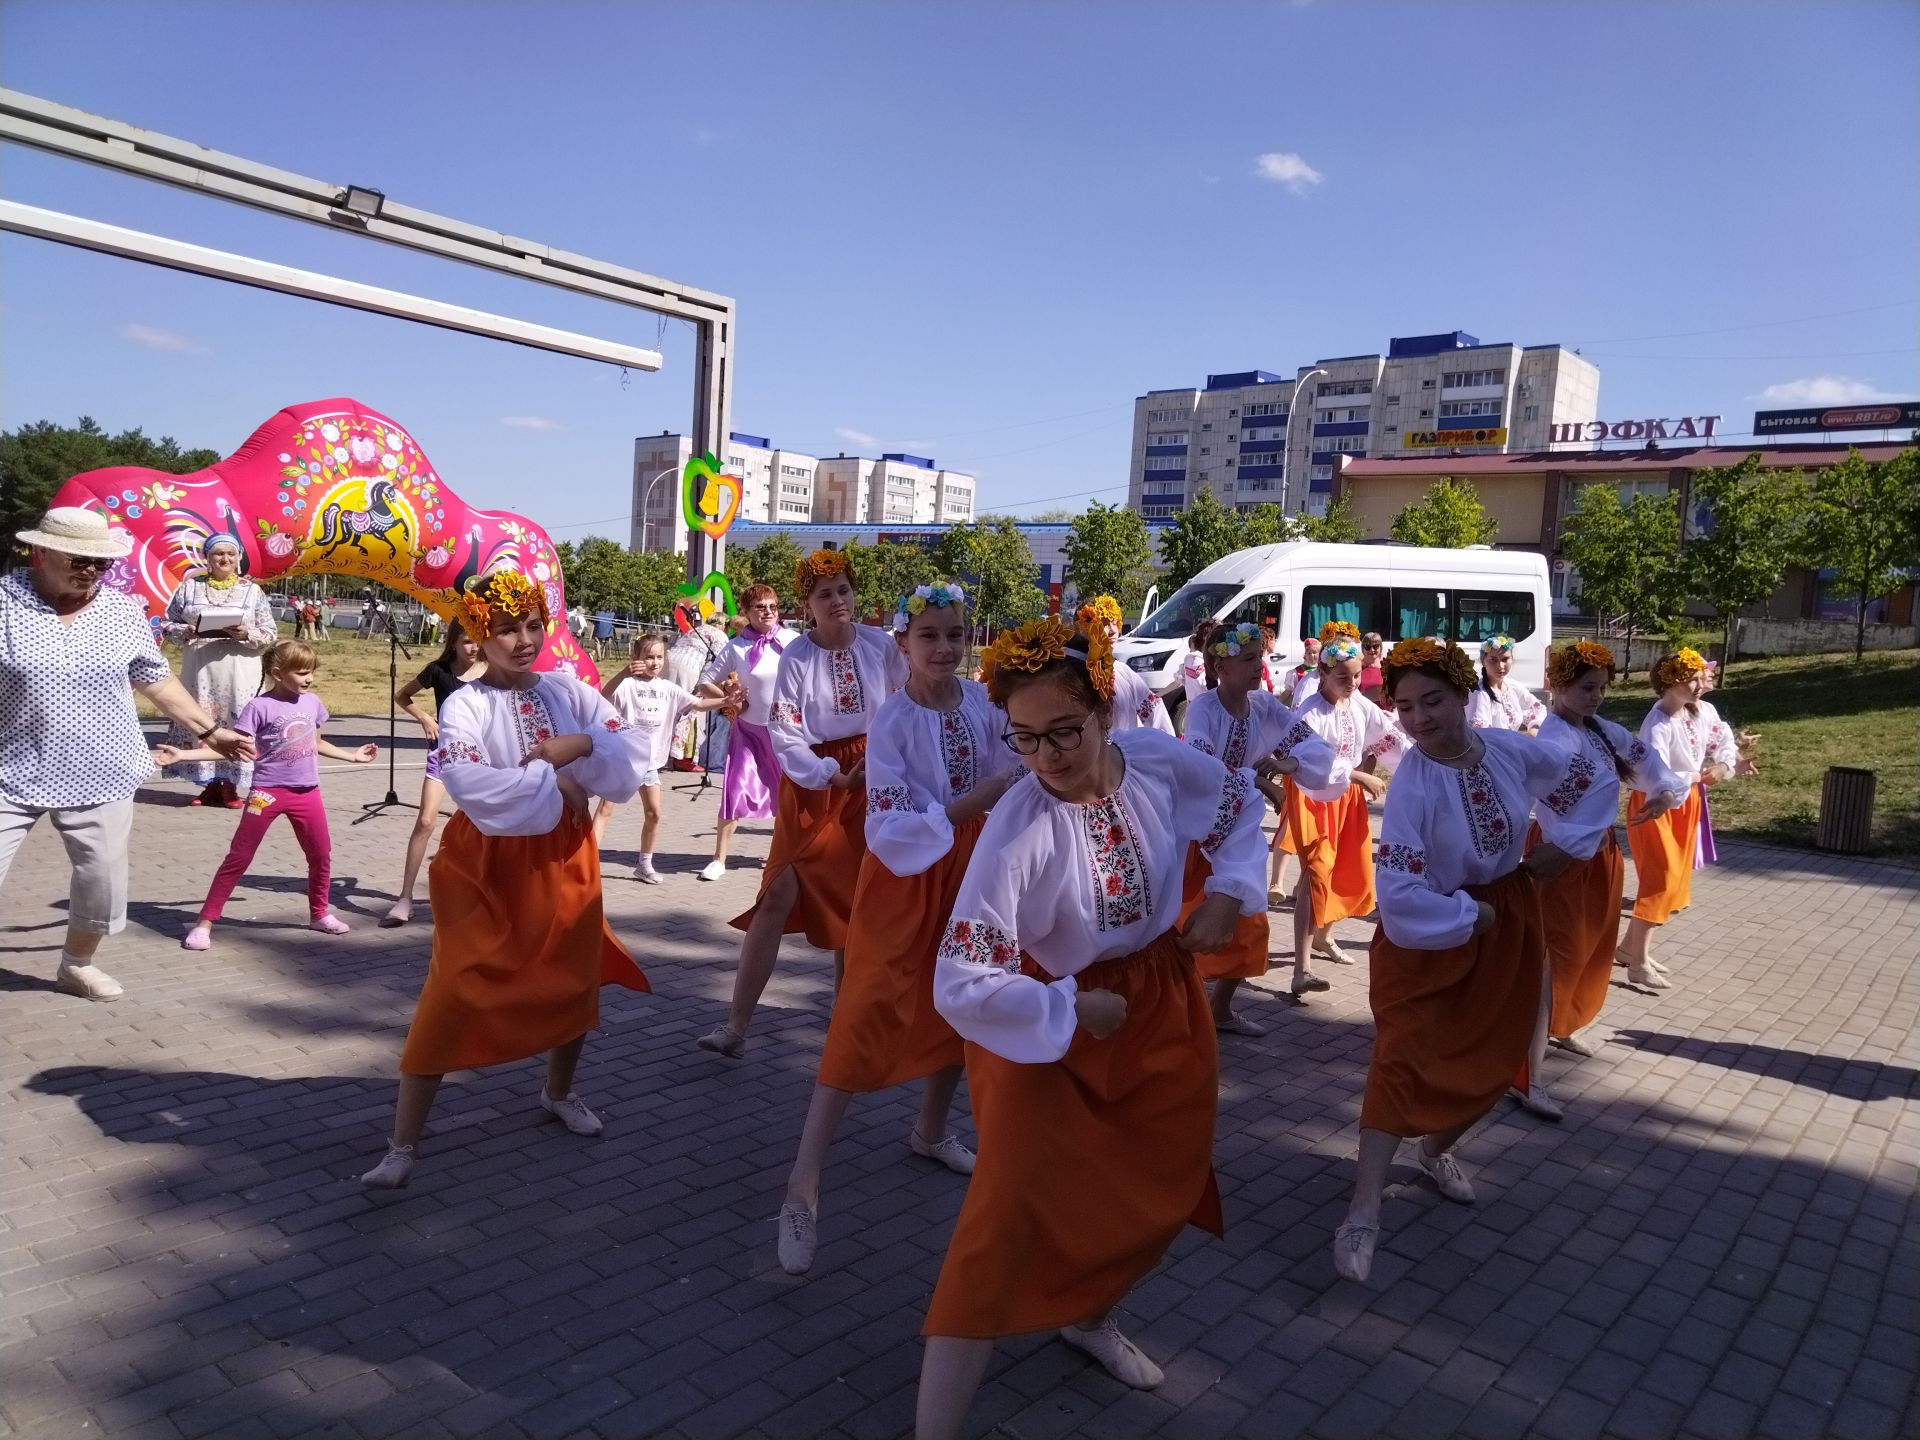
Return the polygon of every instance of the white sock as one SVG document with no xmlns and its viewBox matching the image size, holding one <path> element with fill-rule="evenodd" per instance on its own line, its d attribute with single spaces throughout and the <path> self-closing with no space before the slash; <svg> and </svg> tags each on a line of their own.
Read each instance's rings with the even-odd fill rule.
<svg viewBox="0 0 1920 1440">
<path fill-rule="evenodd" d="M 58 967 L 62 970 L 78 969 L 93 965 L 93 958 L 81 959 L 76 957 L 70 952 L 66 951 L 63 946 Z"/>
<path fill-rule="evenodd" d="M 651 852 L 642 852 L 639 856 L 639 864 L 644 867 L 651 868 L 652 864 L 652 856 Z"/>
</svg>

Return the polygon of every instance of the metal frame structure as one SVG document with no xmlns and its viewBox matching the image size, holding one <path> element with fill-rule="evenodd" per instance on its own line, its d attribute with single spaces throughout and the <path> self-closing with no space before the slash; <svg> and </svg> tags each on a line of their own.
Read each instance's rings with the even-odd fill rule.
<svg viewBox="0 0 1920 1440">
<path fill-rule="evenodd" d="M 729 425 L 735 313 L 734 299 L 385 200 L 381 192 L 315 180 L 14 91 L 0 88 L 0 142 L 15 143 L 243 205 L 689 322 L 696 334 L 692 436 L 694 452 L 720 451 Z M 283 267 L 9 203 L 0 212 L 1 229 L 295 293 L 321 300 L 624 365 L 642 365 L 654 352 Z M 695 530 L 689 537 L 687 572 L 695 581 L 722 566 L 725 542 Z M 266 282 L 293 277 L 308 289 Z M 255 279 L 229 271 L 256 266 Z M 162 258 L 155 247 L 173 247 L 174 259 Z M 129 245 L 156 252 L 132 254 Z"/>
</svg>

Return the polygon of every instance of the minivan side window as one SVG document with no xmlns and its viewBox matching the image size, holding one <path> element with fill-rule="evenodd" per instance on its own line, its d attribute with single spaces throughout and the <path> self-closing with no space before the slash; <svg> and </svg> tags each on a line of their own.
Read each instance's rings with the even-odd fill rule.
<svg viewBox="0 0 1920 1440">
<path fill-rule="evenodd" d="M 1478 643 L 1494 635 L 1505 634 L 1517 640 L 1525 640 L 1535 631 L 1534 595 L 1529 591 L 1510 592 L 1457 590 L 1453 592 L 1456 638 L 1461 644 Z"/>
<path fill-rule="evenodd" d="M 1419 637 L 1449 638 L 1449 624 L 1446 592 L 1424 587 L 1410 587 L 1394 586 L 1393 591 L 1394 629 L 1381 632 L 1391 640 Z"/>
<path fill-rule="evenodd" d="M 1244 622 L 1267 628 L 1278 637 L 1284 608 L 1284 595 L 1274 592 L 1257 592 L 1248 595 L 1224 617 L 1224 623 L 1229 626 Z"/>
<path fill-rule="evenodd" d="M 1388 629 L 1390 591 L 1385 587 L 1346 585 L 1307 585 L 1303 593 L 1300 632 L 1301 638 L 1317 637 L 1325 624 L 1332 621 L 1346 621 L 1362 632 L 1377 631 L 1385 634 Z"/>
</svg>

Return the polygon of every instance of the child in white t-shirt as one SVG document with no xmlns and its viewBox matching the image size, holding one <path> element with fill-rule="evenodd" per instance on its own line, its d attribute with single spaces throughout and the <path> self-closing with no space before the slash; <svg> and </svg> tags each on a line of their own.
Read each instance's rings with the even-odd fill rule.
<svg viewBox="0 0 1920 1440">
<path fill-rule="evenodd" d="M 662 677 L 668 646 L 660 635 L 644 635 L 633 642 L 630 663 L 602 688 L 619 717 L 642 735 L 647 763 L 637 792 L 644 817 L 635 879 L 647 884 L 662 883 L 651 862 L 661 816 L 658 770 L 668 762 L 673 734 L 683 716 L 745 702 L 737 681 L 720 697 L 702 697 Z M 595 840 L 603 844 L 615 803 L 602 798 L 594 819 Z"/>
</svg>

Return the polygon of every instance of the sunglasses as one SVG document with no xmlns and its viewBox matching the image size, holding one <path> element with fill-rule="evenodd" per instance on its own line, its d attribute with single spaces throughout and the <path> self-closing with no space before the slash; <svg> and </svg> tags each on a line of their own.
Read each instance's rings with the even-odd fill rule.
<svg viewBox="0 0 1920 1440">
<path fill-rule="evenodd" d="M 60 555 L 67 567 L 72 570 L 96 573 L 103 573 L 112 567 L 117 557 L 80 556 L 64 552 L 52 552 Z"/>
</svg>

